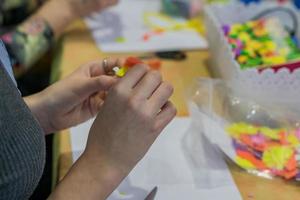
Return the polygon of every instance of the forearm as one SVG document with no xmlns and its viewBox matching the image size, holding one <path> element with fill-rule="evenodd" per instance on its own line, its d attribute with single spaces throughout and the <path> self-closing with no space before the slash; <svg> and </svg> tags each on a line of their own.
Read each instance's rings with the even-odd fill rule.
<svg viewBox="0 0 300 200">
<path fill-rule="evenodd" d="M 72 167 L 68 173 L 60 183 L 54 191 L 49 198 L 55 200 L 66 199 L 70 199 L 74 200 L 78 199 L 85 199 L 94 200 L 106 199 L 120 183 L 126 175 L 116 169 L 112 167 L 107 163 L 105 158 L 100 156 L 97 154 L 93 155 L 89 155 L 84 153 L 76 163 Z"/>
<path fill-rule="evenodd" d="M 52 29 L 55 36 L 58 37 L 70 23 L 76 19 L 77 17 L 76 13 L 73 12 L 69 0 L 63 0 L 65 1 L 57 0 L 50 0 L 43 5 L 32 18 L 41 18 L 45 20 L 49 24 Z"/>
<path fill-rule="evenodd" d="M 43 55 L 48 51 L 52 44 L 54 40 L 54 38 L 59 36 L 63 31 L 66 26 L 73 20 L 77 18 L 72 14 L 70 6 L 66 1 L 55 0 L 51 0 L 46 3 L 34 14 L 28 19 L 18 26 L 12 31 L 5 34 L 0 37 L 5 43 L 10 55 L 14 69 L 15 74 L 17 77 L 21 75 L 25 72 Z"/>
</svg>

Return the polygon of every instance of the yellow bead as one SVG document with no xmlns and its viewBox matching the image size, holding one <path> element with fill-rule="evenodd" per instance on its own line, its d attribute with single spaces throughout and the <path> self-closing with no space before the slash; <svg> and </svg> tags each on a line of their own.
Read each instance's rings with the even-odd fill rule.
<svg viewBox="0 0 300 200">
<path fill-rule="evenodd" d="M 242 41 L 246 43 L 250 41 L 251 39 L 250 35 L 248 33 L 244 32 L 242 34 L 241 32 L 238 36 L 238 38 Z"/>
<path fill-rule="evenodd" d="M 231 26 L 230 31 L 231 34 L 236 34 L 241 30 L 242 26 L 239 24 L 235 24 Z"/>
<path fill-rule="evenodd" d="M 273 65 L 274 64 L 282 64 L 286 62 L 286 58 L 283 56 L 274 56 L 272 57 L 271 57 Z"/>
<path fill-rule="evenodd" d="M 293 134 L 289 134 L 287 137 L 287 141 L 292 145 L 295 147 L 297 147 L 300 143 L 297 137 Z"/>
<path fill-rule="evenodd" d="M 253 41 L 252 43 L 251 41 L 251 46 L 254 50 L 258 50 L 262 47 L 262 43 L 257 41 Z"/>
<path fill-rule="evenodd" d="M 244 63 L 249 59 L 245 56 L 241 55 L 242 56 L 239 56 L 237 60 L 238 60 L 239 63 Z"/>
<path fill-rule="evenodd" d="M 126 72 L 127 72 L 127 68 L 123 67 L 121 68 L 115 73 L 117 75 L 115 76 L 121 77 L 125 76 Z"/>
<path fill-rule="evenodd" d="M 274 146 L 270 147 L 264 151 L 262 160 L 263 160 L 267 167 L 275 169 L 282 170 L 285 166 L 285 165 L 293 154 L 293 150 L 292 147 L 284 146 Z"/>
<path fill-rule="evenodd" d="M 261 127 L 259 130 L 262 134 L 272 139 L 277 140 L 279 139 L 279 131 L 277 130 L 271 129 L 267 127 Z"/>
<path fill-rule="evenodd" d="M 262 48 L 258 50 L 258 51 L 260 55 L 264 55 L 269 52 L 269 50 L 265 48 Z"/>
<path fill-rule="evenodd" d="M 233 125 L 227 127 L 226 130 L 232 137 L 239 137 L 239 135 L 244 134 L 253 135 L 257 134 L 258 130 L 258 128 L 254 126 L 244 123 L 236 123 L 232 124 Z"/>
<path fill-rule="evenodd" d="M 273 65 L 281 64 L 285 63 L 287 60 L 287 58 L 283 56 L 269 56 L 265 57 L 264 55 L 263 59 L 262 59 L 265 64 L 275 64 Z"/>
<path fill-rule="evenodd" d="M 265 29 L 261 28 L 262 29 L 257 29 L 254 31 L 254 35 L 257 37 L 260 37 L 266 35 L 267 33 Z"/>
<path fill-rule="evenodd" d="M 240 167 L 244 169 L 249 169 L 247 170 L 251 169 L 255 169 L 256 167 L 249 161 L 238 156 L 237 156 L 235 160 L 236 164 L 240 166 Z"/>
<path fill-rule="evenodd" d="M 270 65 L 274 64 L 273 61 L 272 57 L 262 57 L 262 60 L 264 64 L 270 64 Z"/>
<path fill-rule="evenodd" d="M 270 41 L 264 43 L 266 49 L 270 50 L 268 51 L 272 51 L 276 50 L 277 46 L 274 42 Z"/>
<path fill-rule="evenodd" d="M 255 57 L 256 55 L 255 50 L 252 48 L 248 46 L 244 49 L 247 53 L 248 51 L 249 56 L 251 57 Z"/>
</svg>

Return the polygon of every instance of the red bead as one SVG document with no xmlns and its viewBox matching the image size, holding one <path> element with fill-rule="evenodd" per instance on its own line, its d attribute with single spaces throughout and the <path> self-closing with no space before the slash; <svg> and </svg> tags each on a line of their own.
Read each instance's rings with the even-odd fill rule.
<svg viewBox="0 0 300 200">
<path fill-rule="evenodd" d="M 157 59 L 152 59 L 148 61 L 147 64 L 147 66 L 148 64 L 150 68 L 154 70 L 159 70 L 161 67 L 161 61 Z"/>
<path fill-rule="evenodd" d="M 142 64 L 143 63 L 139 58 L 135 57 L 128 57 L 125 62 L 125 66 L 129 68 L 130 68 L 138 64 Z"/>
</svg>

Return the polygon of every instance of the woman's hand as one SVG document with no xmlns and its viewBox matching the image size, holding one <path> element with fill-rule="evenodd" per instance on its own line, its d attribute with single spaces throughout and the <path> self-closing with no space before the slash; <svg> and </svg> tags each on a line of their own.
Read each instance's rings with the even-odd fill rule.
<svg viewBox="0 0 300 200">
<path fill-rule="evenodd" d="M 92 62 L 81 67 L 66 78 L 54 84 L 43 91 L 30 97 L 26 97 L 25 100 L 28 105 L 40 123 L 46 133 L 49 133 L 64 129 L 81 123 L 91 118 L 97 114 L 104 101 L 107 90 L 118 80 L 114 77 L 106 76 L 101 62 Z M 118 65 L 117 60 L 109 60 L 108 62 L 109 68 L 111 68 Z"/>
<path fill-rule="evenodd" d="M 173 92 L 173 88 L 170 84 L 163 82 L 160 73 L 156 71 L 149 71 L 146 66 L 137 66 L 133 68 L 108 91 L 107 97 L 97 116 L 90 131 L 86 149 L 78 161 L 74 164 L 69 172 L 56 189 L 49 199 L 106 199 L 109 195 L 120 183 L 124 179 L 137 163 L 146 153 L 155 140 L 166 126 L 176 115 L 176 110 L 169 99 Z"/>
<path fill-rule="evenodd" d="M 107 98 L 96 119 L 91 129 L 87 146 L 87 152 L 92 152 L 96 155 L 104 156 L 107 164 L 114 168 L 117 168 L 126 175 L 143 156 L 159 134 L 168 123 L 172 120 L 176 113 L 176 110 L 170 101 L 168 101 L 173 92 L 173 87 L 169 84 L 162 81 L 162 77 L 158 71 L 148 71 L 146 66 L 140 65 L 132 69 L 115 85 L 111 89 L 108 94 Z"/>
<path fill-rule="evenodd" d="M 113 5 L 117 4 L 118 0 L 67 0 L 67 2 L 69 5 L 74 14 L 75 14 L 79 17 L 83 17 L 88 15 L 96 11 L 101 11 Z"/>
</svg>

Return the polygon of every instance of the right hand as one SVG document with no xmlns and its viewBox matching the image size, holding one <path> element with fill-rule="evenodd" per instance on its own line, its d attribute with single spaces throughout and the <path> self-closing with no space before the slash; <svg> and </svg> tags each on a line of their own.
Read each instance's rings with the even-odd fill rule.
<svg viewBox="0 0 300 200">
<path fill-rule="evenodd" d="M 101 108 L 97 117 L 90 131 L 87 146 L 85 153 L 94 156 L 102 158 L 107 167 L 119 171 L 125 177 L 137 163 L 146 153 L 155 140 L 168 123 L 173 119 L 176 114 L 176 109 L 169 100 L 173 92 L 173 88 L 170 84 L 163 82 L 160 73 L 156 71 L 149 71 L 147 66 L 143 65 L 139 65 L 131 69 L 108 93 L 106 100 Z"/>
</svg>

